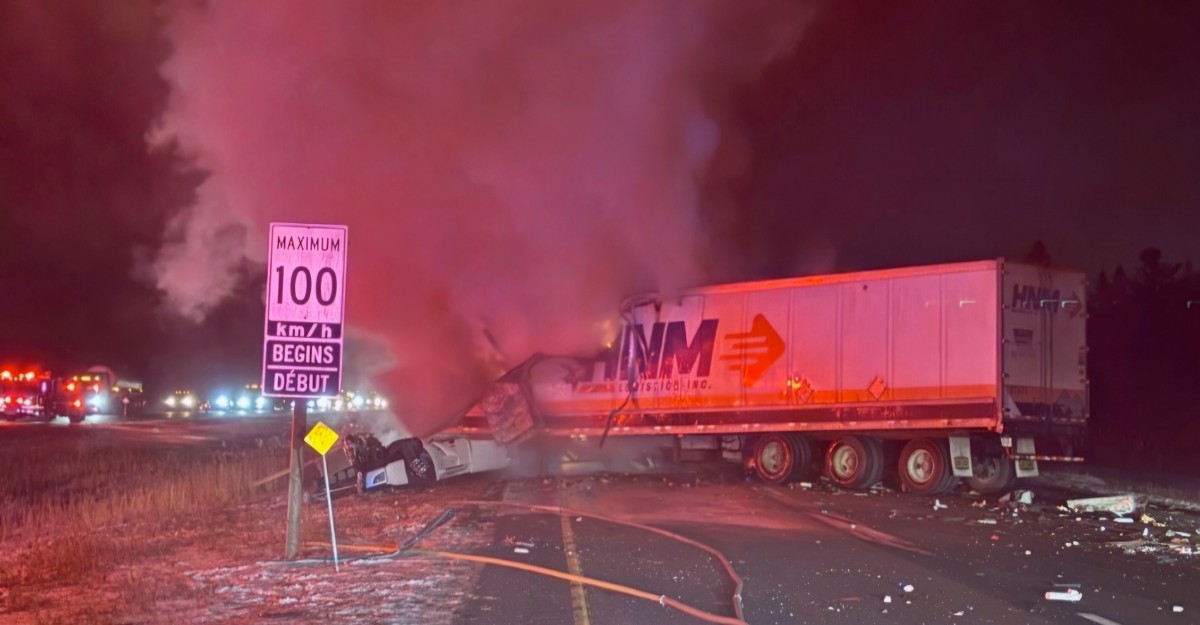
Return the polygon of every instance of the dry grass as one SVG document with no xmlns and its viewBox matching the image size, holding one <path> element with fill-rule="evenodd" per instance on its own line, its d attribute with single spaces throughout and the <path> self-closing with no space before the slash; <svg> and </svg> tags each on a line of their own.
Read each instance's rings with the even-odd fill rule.
<svg viewBox="0 0 1200 625">
<path fill-rule="evenodd" d="M 119 604 L 123 613 L 150 614 L 160 599 L 188 594 L 186 579 L 155 575 L 155 569 L 171 563 L 175 552 L 220 532 L 231 504 L 256 497 L 255 481 L 286 466 L 286 450 L 224 452 L 198 448 L 100 448 L 54 451 L 7 448 L 0 456 L 0 542 L 5 551 L 0 566 L 0 621 L 7 614 L 25 614 L 30 624 L 111 622 L 108 610 Z M 87 602 L 73 602 L 79 608 L 65 613 L 54 609 L 58 597 L 73 592 L 93 593 Z M 94 589 L 103 586 L 119 589 L 116 597 L 101 596 Z M 142 564 L 158 565 L 143 570 Z"/>
<path fill-rule="evenodd" d="M 176 451 L 99 449 L 65 454 L 48 454 L 13 449 L 0 458 L 0 508 L 0 543 L 22 538 L 32 528 L 39 532 L 49 528 L 93 530 L 134 521 L 162 520 L 184 513 L 217 507 L 253 495 L 255 480 L 286 465 L 286 456 L 283 451 L 267 453 L 261 451 L 228 453 L 194 450 Z"/>
</svg>

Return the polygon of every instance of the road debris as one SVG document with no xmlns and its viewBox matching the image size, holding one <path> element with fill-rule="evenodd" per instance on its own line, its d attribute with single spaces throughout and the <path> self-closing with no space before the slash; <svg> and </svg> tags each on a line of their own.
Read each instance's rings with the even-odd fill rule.
<svg viewBox="0 0 1200 625">
<path fill-rule="evenodd" d="M 936 498 L 932 508 L 935 510 L 944 509 L 948 509 L 948 505 L 944 504 L 938 500 Z"/>
<path fill-rule="evenodd" d="M 883 599 L 884 604 L 885 603 L 891 603 L 893 598 L 889 595 L 885 595 Z"/>
<path fill-rule="evenodd" d="M 521 554 L 526 554 L 530 553 L 529 549 L 527 548 L 521 547 L 517 547 L 515 548 L 514 549 L 514 553 Z"/>
<path fill-rule="evenodd" d="M 1086 498 L 1067 500 L 1067 507 L 1072 510 L 1080 512 L 1106 512 L 1122 516 L 1133 514 L 1141 507 L 1138 495 L 1132 493 L 1124 495 Z"/>
<path fill-rule="evenodd" d="M 1180 613 L 1184 611 L 1184 607 L 1177 605 L 1176 605 L 1172 607 L 1172 612 L 1175 613 Z"/>
<path fill-rule="evenodd" d="M 1020 504 L 1029 505 L 1033 503 L 1033 495 L 1032 491 L 1026 490 L 1016 490 L 1002 496 L 999 500 L 999 503 L 1005 503 L 1013 506 Z"/>
<path fill-rule="evenodd" d="M 975 521 L 976 524 L 989 525 L 997 525 L 998 521 L 995 519 L 986 518 L 984 519 L 979 519 Z"/>
<path fill-rule="evenodd" d="M 1147 514 L 1143 513 L 1140 518 L 1140 521 L 1144 524 L 1152 525 L 1158 527 L 1165 527 L 1165 524 L 1158 521 L 1153 517 Z"/>
<path fill-rule="evenodd" d="M 905 593 L 910 593 L 914 591 L 914 587 L 910 584 L 907 584 L 902 587 Z"/>
<path fill-rule="evenodd" d="M 1077 589 L 1073 588 L 1069 588 L 1065 590 L 1059 590 L 1047 591 L 1044 596 L 1046 600 L 1057 601 L 1079 602 L 1082 598 L 1082 593 Z"/>
</svg>

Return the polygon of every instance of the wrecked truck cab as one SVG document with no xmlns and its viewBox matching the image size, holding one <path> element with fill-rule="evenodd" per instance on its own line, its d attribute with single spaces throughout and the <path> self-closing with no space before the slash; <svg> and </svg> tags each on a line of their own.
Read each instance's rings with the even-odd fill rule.
<svg viewBox="0 0 1200 625">
<path fill-rule="evenodd" d="M 447 433 L 424 439 L 412 437 L 401 438 L 386 444 L 370 433 L 355 433 L 344 436 L 340 450 L 344 457 L 342 470 L 331 469 L 331 489 L 334 493 L 355 490 L 361 494 L 369 490 L 387 486 L 425 486 L 441 480 L 467 474 L 500 469 L 509 466 L 510 459 L 505 448 L 491 440 L 473 438 Z"/>
</svg>

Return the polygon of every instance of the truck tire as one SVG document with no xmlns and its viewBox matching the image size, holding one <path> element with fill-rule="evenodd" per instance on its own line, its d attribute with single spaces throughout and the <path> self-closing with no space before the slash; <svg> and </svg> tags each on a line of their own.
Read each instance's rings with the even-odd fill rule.
<svg viewBox="0 0 1200 625">
<path fill-rule="evenodd" d="M 780 484 L 797 481 L 804 478 L 812 462 L 811 448 L 806 438 L 797 435 L 778 433 L 770 433 L 759 438 L 755 445 L 752 458 L 756 475 L 763 481 L 772 484 Z"/>
<path fill-rule="evenodd" d="M 827 450 L 824 464 L 826 476 L 835 484 L 845 489 L 860 489 L 870 487 L 881 479 L 884 467 L 882 443 L 873 437 L 848 436 L 833 441 Z"/>
<path fill-rule="evenodd" d="M 404 464 L 409 484 L 419 487 L 423 487 L 431 485 L 437 481 L 436 470 L 433 459 L 429 453 L 421 446 L 418 452 L 406 455 Z"/>
<path fill-rule="evenodd" d="M 954 486 L 956 479 L 951 468 L 948 443 L 944 440 L 915 439 L 908 442 L 901 451 L 898 461 L 898 471 L 902 487 L 905 491 L 920 494 L 940 494 L 948 491 Z"/>
<path fill-rule="evenodd" d="M 995 494 L 1009 491 L 1017 479 L 1013 461 L 999 456 L 992 456 L 972 459 L 973 477 L 967 478 L 966 482 L 969 487 L 982 494 Z"/>
</svg>

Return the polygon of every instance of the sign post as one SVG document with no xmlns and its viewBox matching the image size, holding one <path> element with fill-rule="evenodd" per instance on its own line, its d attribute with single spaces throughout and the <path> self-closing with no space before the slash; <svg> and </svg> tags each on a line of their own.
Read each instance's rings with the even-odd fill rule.
<svg viewBox="0 0 1200 625">
<path fill-rule="evenodd" d="M 262 387 L 264 396 L 293 399 L 286 557 L 293 560 L 298 556 L 303 483 L 303 444 L 307 423 L 307 399 L 336 396 L 341 390 L 347 227 L 343 225 L 272 223 L 270 227 L 263 355 Z"/>
<path fill-rule="evenodd" d="M 329 479 L 329 475 L 326 454 L 331 447 L 339 438 L 336 432 L 323 423 L 319 421 L 305 437 L 304 441 L 321 455 L 324 475 L 331 535 L 331 541 L 335 572 L 340 572 L 332 505 L 332 500 Z"/>
</svg>

